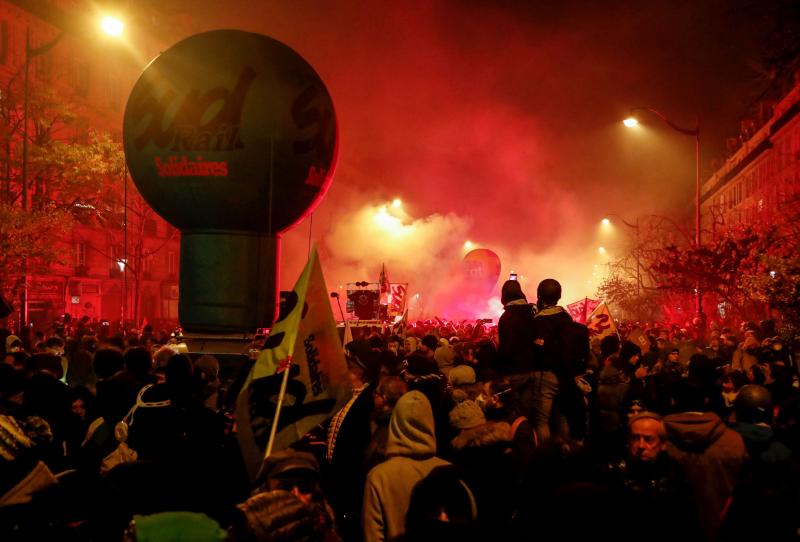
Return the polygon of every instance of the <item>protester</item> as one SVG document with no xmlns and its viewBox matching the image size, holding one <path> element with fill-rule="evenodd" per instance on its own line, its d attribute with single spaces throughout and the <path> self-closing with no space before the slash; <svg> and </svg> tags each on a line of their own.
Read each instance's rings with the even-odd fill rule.
<svg viewBox="0 0 800 542">
<path fill-rule="evenodd" d="M 409 391 L 397 403 L 391 417 L 387 447 L 388 460 L 372 469 L 367 476 L 364 498 L 363 521 L 364 538 L 367 542 L 392 540 L 402 535 L 405 531 L 406 514 L 408 510 L 414 486 L 435 468 L 449 464 L 436 456 L 436 439 L 432 409 L 428 399 L 420 391 Z"/>
</svg>

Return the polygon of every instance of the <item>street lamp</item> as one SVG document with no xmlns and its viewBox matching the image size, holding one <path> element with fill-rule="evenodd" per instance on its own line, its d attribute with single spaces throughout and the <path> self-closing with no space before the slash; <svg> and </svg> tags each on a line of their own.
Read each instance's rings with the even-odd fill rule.
<svg viewBox="0 0 800 542">
<path fill-rule="evenodd" d="M 638 121 L 634 114 L 638 111 L 648 111 L 657 117 L 671 128 L 681 134 L 693 137 L 695 141 L 695 244 L 698 249 L 701 245 L 700 200 L 700 131 L 699 118 L 696 122 L 694 128 L 684 128 L 674 123 L 663 114 L 655 109 L 648 107 L 635 107 L 630 110 L 630 116 L 623 121 L 624 125 L 630 129 L 638 125 Z M 696 315 L 699 321 L 700 327 L 705 327 L 705 317 L 702 307 L 702 294 L 698 284 L 695 291 Z"/>
<path fill-rule="evenodd" d="M 101 19 L 100 24 L 101 29 L 107 34 L 111 36 L 117 37 L 121 36 L 124 30 L 124 23 L 119 19 L 113 16 L 106 16 Z"/>
</svg>

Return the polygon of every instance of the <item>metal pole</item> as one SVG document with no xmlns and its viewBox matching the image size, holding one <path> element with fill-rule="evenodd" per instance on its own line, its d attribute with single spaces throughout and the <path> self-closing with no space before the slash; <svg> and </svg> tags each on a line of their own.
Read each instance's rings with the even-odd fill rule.
<svg viewBox="0 0 800 542">
<path fill-rule="evenodd" d="M 22 206 L 23 210 L 28 210 L 28 184 L 27 177 L 28 155 L 28 123 L 29 101 L 29 71 L 30 47 L 29 28 L 26 27 L 25 58 L 23 96 L 23 127 L 22 172 Z M 29 315 L 28 308 L 28 291 L 27 258 L 23 260 L 22 290 L 21 294 L 19 332 L 22 335 L 24 327 L 27 325 Z"/>
<path fill-rule="evenodd" d="M 700 143 L 699 122 L 695 137 L 696 178 L 695 211 L 695 243 L 697 248 L 701 248 L 701 221 L 700 198 L 700 186 L 701 182 L 700 175 Z M 705 323 L 705 318 L 702 306 L 702 294 L 699 279 L 696 288 L 696 315 L 699 320 L 699 326 L 704 329 Z"/>
<path fill-rule="evenodd" d="M 123 225 L 123 234 L 124 242 L 123 255 L 124 259 L 123 276 L 123 293 L 122 316 L 122 323 L 123 331 L 125 328 L 125 322 L 127 314 L 128 294 L 127 284 L 128 264 L 128 222 L 127 218 L 128 214 L 128 194 L 127 177 L 128 175 L 127 164 L 124 164 L 123 172 L 124 192 Z"/>
<path fill-rule="evenodd" d="M 640 269 L 641 269 L 640 262 L 640 257 L 639 234 L 639 216 L 636 217 L 635 230 L 636 254 L 637 273 L 636 271 L 637 283 L 637 297 L 641 296 L 640 295 L 640 286 L 641 282 Z"/>
</svg>

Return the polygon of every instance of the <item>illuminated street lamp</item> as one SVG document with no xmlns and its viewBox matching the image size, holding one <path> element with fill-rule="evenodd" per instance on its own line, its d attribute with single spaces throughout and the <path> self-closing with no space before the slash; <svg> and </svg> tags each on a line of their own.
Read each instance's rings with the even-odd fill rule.
<svg viewBox="0 0 800 542">
<path fill-rule="evenodd" d="M 472 249 L 474 245 L 473 244 L 470 240 L 467 240 L 466 242 L 465 240 L 464 247 L 467 251 L 468 250 Z"/>
<path fill-rule="evenodd" d="M 101 29 L 107 34 L 111 36 L 117 37 L 121 36 L 124 30 L 124 23 L 119 19 L 113 16 L 105 16 L 101 19 L 100 24 Z"/>
<path fill-rule="evenodd" d="M 662 121 L 674 130 L 684 135 L 690 136 L 695 139 L 695 233 L 695 244 L 698 249 L 701 245 L 700 200 L 700 131 L 699 120 L 697 120 L 694 128 L 684 128 L 675 124 L 659 111 L 649 107 L 637 107 L 631 109 L 629 117 L 623 121 L 624 125 L 629 128 L 635 127 L 639 122 L 634 115 L 637 111 L 647 111 L 658 117 Z M 695 291 L 696 313 L 701 328 L 705 326 L 705 317 L 702 307 L 702 294 L 698 285 Z"/>
</svg>

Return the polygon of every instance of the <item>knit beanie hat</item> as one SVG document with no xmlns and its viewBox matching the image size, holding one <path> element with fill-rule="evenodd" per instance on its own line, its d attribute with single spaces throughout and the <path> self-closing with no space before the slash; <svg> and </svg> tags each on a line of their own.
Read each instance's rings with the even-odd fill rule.
<svg viewBox="0 0 800 542">
<path fill-rule="evenodd" d="M 201 513 L 180 511 L 178 512 L 165 512 L 144 516 L 134 515 L 135 534 L 137 542 L 220 542 L 227 539 L 227 534 L 216 521 Z"/>
<path fill-rule="evenodd" d="M 460 430 L 473 428 L 487 423 L 483 412 L 476 402 L 472 400 L 467 400 L 458 404 L 450 411 L 449 418 L 450 424 L 455 428 Z"/>
<path fill-rule="evenodd" d="M 298 451 L 289 448 L 273 453 L 265 459 L 262 474 L 264 478 L 275 478 L 292 472 L 303 471 L 311 475 L 319 477 L 319 464 L 317 460 L 311 453 Z"/>
<path fill-rule="evenodd" d="M 303 542 L 322 541 L 327 527 L 325 515 L 312 504 L 306 504 L 289 492 L 284 490 L 275 490 L 258 494 L 236 506 L 244 515 L 244 524 L 235 530 L 246 540 L 277 542 Z"/>
</svg>

